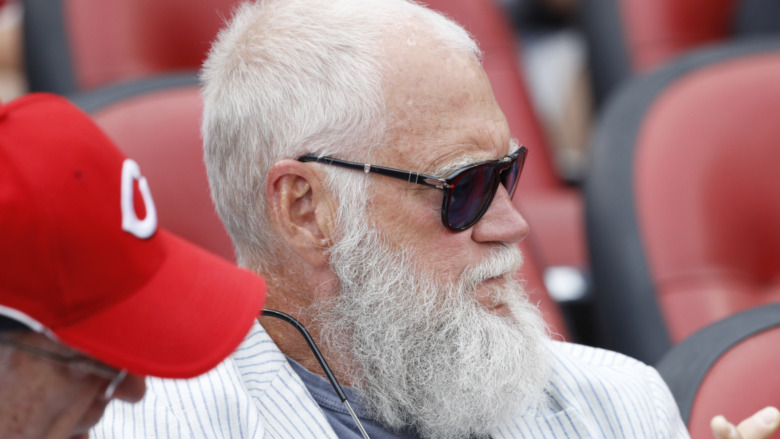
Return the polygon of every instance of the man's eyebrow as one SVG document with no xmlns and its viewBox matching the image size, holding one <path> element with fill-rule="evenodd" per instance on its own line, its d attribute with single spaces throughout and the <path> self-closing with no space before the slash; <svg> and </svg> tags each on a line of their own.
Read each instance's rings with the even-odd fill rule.
<svg viewBox="0 0 780 439">
<path fill-rule="evenodd" d="M 477 160 L 472 156 L 467 154 L 461 156 L 455 160 L 442 166 L 435 170 L 433 175 L 440 178 L 443 178 L 451 174 L 457 170 L 462 168 L 479 162 L 479 160 Z"/>
<path fill-rule="evenodd" d="M 510 155 L 520 148 L 520 144 L 517 138 L 511 138 L 509 142 L 509 149 L 507 155 Z"/>
<path fill-rule="evenodd" d="M 444 165 L 435 170 L 432 175 L 441 178 L 443 178 L 460 169 L 467 166 L 483 162 L 488 160 L 479 160 L 470 155 L 466 154 L 461 156 L 453 161 Z M 509 142 L 508 147 L 507 156 L 519 149 L 519 143 L 517 139 L 512 138 Z"/>
</svg>

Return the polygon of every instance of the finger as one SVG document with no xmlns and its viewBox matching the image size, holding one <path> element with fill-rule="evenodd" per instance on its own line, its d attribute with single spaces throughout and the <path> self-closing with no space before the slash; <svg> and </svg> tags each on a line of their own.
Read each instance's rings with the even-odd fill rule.
<svg viewBox="0 0 780 439">
<path fill-rule="evenodd" d="M 742 439 L 762 439 L 769 438 L 777 429 L 780 424 L 780 411 L 774 407 L 767 407 L 741 422 L 737 427 L 737 429 Z"/>
<path fill-rule="evenodd" d="M 739 434 L 736 427 L 734 425 L 727 421 L 725 417 L 720 414 L 712 419 L 710 425 L 715 439 L 739 439 Z"/>
</svg>

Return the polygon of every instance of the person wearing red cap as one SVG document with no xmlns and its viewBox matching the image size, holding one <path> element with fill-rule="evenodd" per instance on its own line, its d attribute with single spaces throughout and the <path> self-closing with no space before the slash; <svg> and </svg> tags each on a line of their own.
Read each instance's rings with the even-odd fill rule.
<svg viewBox="0 0 780 439">
<path fill-rule="evenodd" d="M 0 436 L 4 438 L 84 438 L 112 398 L 136 403 L 145 393 L 144 377 L 191 378 L 209 371 L 234 351 L 250 330 L 265 301 L 265 284 L 262 278 L 189 243 L 158 227 L 155 207 L 150 187 L 137 164 L 122 154 L 88 116 L 64 98 L 46 94 L 30 94 L 0 107 L 0 318 Z"/>
</svg>

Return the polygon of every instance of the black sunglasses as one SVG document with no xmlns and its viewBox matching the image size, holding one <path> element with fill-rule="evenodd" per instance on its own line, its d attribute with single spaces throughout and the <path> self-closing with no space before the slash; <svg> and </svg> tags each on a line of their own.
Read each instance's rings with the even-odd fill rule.
<svg viewBox="0 0 780 439">
<path fill-rule="evenodd" d="M 351 169 L 362 170 L 366 173 L 375 173 L 413 183 L 441 189 L 445 192 L 441 212 L 442 222 L 449 230 L 462 231 L 471 227 L 484 215 L 491 203 L 498 189 L 499 183 L 503 184 L 511 198 L 514 194 L 527 154 L 527 148 L 523 146 L 516 151 L 501 159 L 469 165 L 457 170 L 445 178 L 440 178 L 418 173 L 391 168 L 341 160 L 326 156 L 319 157 L 309 154 L 297 158 L 302 162 L 319 162 Z"/>
</svg>

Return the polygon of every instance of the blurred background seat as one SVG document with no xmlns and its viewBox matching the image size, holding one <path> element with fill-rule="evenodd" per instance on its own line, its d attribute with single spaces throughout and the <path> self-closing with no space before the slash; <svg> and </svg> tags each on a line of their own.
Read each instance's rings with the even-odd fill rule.
<svg viewBox="0 0 780 439">
<path fill-rule="evenodd" d="M 73 95 L 71 99 L 94 118 L 97 123 L 127 155 L 137 161 L 152 190 L 157 208 L 160 224 L 167 229 L 229 260 L 235 260 L 232 243 L 217 214 L 212 202 L 203 158 L 200 128 L 202 105 L 198 80 L 196 74 L 177 74 L 138 80 Z M 567 324 L 558 306 L 550 297 L 543 283 L 541 270 L 533 249 L 524 241 L 521 245 L 525 256 L 524 266 L 519 275 L 524 279 L 532 301 L 539 304 L 543 315 L 557 339 L 572 339 Z"/>
<path fill-rule="evenodd" d="M 199 69 L 218 31 L 229 17 L 237 0 L 216 0 L 200 1 L 178 0 L 143 0 L 121 1 L 86 0 L 24 0 L 23 32 L 25 65 L 30 90 L 66 94 L 173 71 Z"/>
<path fill-rule="evenodd" d="M 745 419 L 764 406 L 780 406 L 780 378 L 777 373 L 780 357 L 780 304 L 771 304 L 739 313 L 704 328 L 674 347 L 657 365 L 659 372 L 670 387 L 685 422 L 693 439 L 713 437 L 709 425 L 712 417 L 721 414 L 731 421 Z"/>
<path fill-rule="evenodd" d="M 634 75 L 652 70 L 691 50 L 734 40 L 775 35 L 780 35 L 780 2 L 773 0 L 581 0 L 581 18 L 583 31 L 587 41 L 593 92 L 598 106 L 605 102 L 616 87 Z"/>
<path fill-rule="evenodd" d="M 780 129 L 776 116 L 780 111 L 780 38 L 768 40 L 738 42 L 690 54 L 648 75 L 632 80 L 612 101 L 600 120 L 591 146 L 592 165 L 586 186 L 586 221 L 597 309 L 604 345 L 650 363 L 657 361 L 670 347 L 708 324 L 743 310 L 780 300 L 780 188 L 777 177 Z"/>
</svg>

